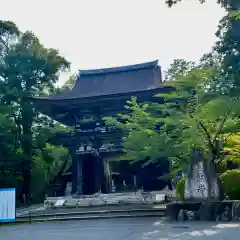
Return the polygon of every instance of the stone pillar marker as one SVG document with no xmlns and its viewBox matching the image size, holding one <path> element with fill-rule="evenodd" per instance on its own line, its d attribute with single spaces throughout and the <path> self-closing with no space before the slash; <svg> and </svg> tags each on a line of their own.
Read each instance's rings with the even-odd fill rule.
<svg viewBox="0 0 240 240">
<path fill-rule="evenodd" d="M 190 201 L 215 201 L 220 200 L 221 195 L 220 192 L 220 182 L 216 172 L 213 165 L 210 161 L 205 160 L 203 154 L 198 150 L 194 150 L 191 156 L 189 169 L 186 180 L 185 184 L 184 195 L 185 200 Z"/>
</svg>

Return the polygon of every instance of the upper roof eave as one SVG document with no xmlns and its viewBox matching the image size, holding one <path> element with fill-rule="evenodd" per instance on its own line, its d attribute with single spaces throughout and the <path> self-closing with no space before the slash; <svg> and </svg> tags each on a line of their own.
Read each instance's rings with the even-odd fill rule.
<svg viewBox="0 0 240 240">
<path fill-rule="evenodd" d="M 157 83 L 161 83 L 161 71 L 159 71 L 158 60 L 154 61 L 138 64 L 119 67 L 88 70 L 82 70 L 74 86 L 71 91 L 66 91 L 50 96 L 39 97 L 31 98 L 27 98 L 35 102 L 37 101 L 53 103 L 58 103 L 62 101 L 80 100 L 81 102 L 94 101 L 94 99 L 104 98 L 104 99 L 108 98 L 109 99 L 113 97 L 121 95 L 122 96 L 126 95 L 135 94 L 139 92 L 154 91 L 164 87 L 159 87 Z M 123 79 L 128 79 L 129 76 L 134 80 L 132 86 L 128 84 L 129 80 L 126 85 L 122 84 L 123 88 L 122 89 L 116 81 L 116 86 L 112 86 L 110 80 L 110 87 L 107 92 L 101 85 L 102 84 L 107 84 L 107 82 L 110 78 L 106 77 L 106 79 L 99 75 L 107 75 L 109 74 L 114 78 L 115 73 L 120 73 L 121 74 L 125 72 L 127 74 L 131 72 L 135 72 L 135 75 L 131 75 L 127 75 L 123 78 L 124 75 L 120 75 Z M 141 76 L 137 75 L 139 71 L 137 70 L 150 70 L 149 75 L 146 77 L 147 81 L 141 78 Z M 89 86 L 90 83 L 93 84 L 93 87 Z M 99 83 L 95 80 L 99 78 Z M 100 87 L 97 84 L 101 84 Z M 85 88 L 81 86 L 85 86 Z M 83 79 L 80 76 L 81 75 Z M 93 82 L 96 81 L 96 83 Z"/>
<path fill-rule="evenodd" d="M 131 65 L 117 67 L 107 68 L 96 69 L 86 70 L 79 70 L 79 75 L 85 76 L 88 75 L 95 75 L 119 72 L 124 72 L 136 70 L 154 67 L 157 67 L 158 65 L 158 60 L 154 60 L 154 61 L 143 63 Z"/>
</svg>

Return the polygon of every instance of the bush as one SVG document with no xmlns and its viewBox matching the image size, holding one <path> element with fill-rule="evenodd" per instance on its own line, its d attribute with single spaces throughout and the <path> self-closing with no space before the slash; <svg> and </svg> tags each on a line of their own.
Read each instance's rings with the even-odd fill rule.
<svg viewBox="0 0 240 240">
<path fill-rule="evenodd" d="M 228 197 L 232 200 L 240 200 L 240 170 L 236 169 L 232 170 L 229 170 L 222 174 L 221 176 L 222 184 L 223 182 L 224 191 L 227 197 Z"/>
<path fill-rule="evenodd" d="M 216 170 L 218 174 L 222 174 L 226 171 L 228 170 L 227 163 L 227 161 L 221 161 L 220 163 L 216 165 Z"/>
<path fill-rule="evenodd" d="M 180 180 L 177 184 L 176 188 L 176 192 L 178 200 L 182 200 L 183 202 L 184 198 L 184 192 L 185 184 L 185 180 L 184 178 Z"/>
</svg>

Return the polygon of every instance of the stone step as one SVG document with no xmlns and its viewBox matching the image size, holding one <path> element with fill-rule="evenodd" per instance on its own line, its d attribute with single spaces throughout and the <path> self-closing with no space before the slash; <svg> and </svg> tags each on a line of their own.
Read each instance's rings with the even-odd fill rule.
<svg viewBox="0 0 240 240">
<path fill-rule="evenodd" d="M 22 214 L 16 217 L 21 216 L 36 215 L 50 214 L 63 213 L 61 214 L 69 213 L 74 212 L 72 213 L 78 212 L 105 211 L 109 211 L 118 210 L 127 211 L 133 209 L 153 209 L 151 208 L 160 209 L 165 209 L 167 205 L 163 204 L 145 204 L 142 203 L 138 204 L 114 204 L 110 205 L 92 206 L 71 207 L 51 208 L 39 209 L 29 212 L 25 212 Z"/>
<path fill-rule="evenodd" d="M 22 222 L 36 222 L 49 221 L 78 220 L 95 219 L 114 218 L 118 218 L 139 217 L 163 217 L 164 215 L 165 210 L 166 209 L 163 208 L 159 209 L 141 209 L 121 210 L 99 211 L 77 212 L 71 212 L 63 214 L 61 213 L 51 214 L 47 214 L 23 216 L 17 218 L 17 222 L 21 223 Z"/>
<path fill-rule="evenodd" d="M 105 214 L 109 214 L 124 213 L 149 212 L 156 212 L 165 211 L 166 206 L 165 205 L 161 205 L 161 206 L 150 207 L 140 208 L 134 208 L 116 209 L 118 208 L 112 209 L 94 209 L 96 210 L 88 209 L 83 210 L 81 209 L 73 211 L 64 212 L 60 212 L 56 210 L 55 213 L 53 210 L 52 212 L 46 211 L 42 211 L 30 213 L 20 216 L 18 217 L 20 218 L 24 218 L 47 217 L 53 217 L 57 216 L 61 217 L 62 216 L 81 215 L 86 215 Z"/>
</svg>

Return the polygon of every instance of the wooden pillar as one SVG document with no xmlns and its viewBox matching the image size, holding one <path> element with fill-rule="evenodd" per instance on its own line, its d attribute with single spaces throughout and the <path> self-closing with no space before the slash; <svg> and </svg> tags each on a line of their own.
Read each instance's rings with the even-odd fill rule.
<svg viewBox="0 0 240 240">
<path fill-rule="evenodd" d="M 136 175 L 133 175 L 133 186 L 136 191 L 137 188 L 137 179 Z"/>
<path fill-rule="evenodd" d="M 69 148 L 69 151 L 71 155 L 72 161 L 72 194 L 76 194 L 77 190 L 77 170 L 78 172 L 77 165 L 77 157 L 76 153 L 75 148 Z"/>
<path fill-rule="evenodd" d="M 77 195 L 82 195 L 83 193 L 83 159 L 80 154 L 77 160 L 77 187 L 76 185 L 77 190 L 77 192 L 76 190 Z"/>
<path fill-rule="evenodd" d="M 104 168 L 102 162 L 102 158 L 101 156 L 97 156 L 95 159 L 95 180 L 96 192 L 100 192 L 102 190 L 101 188 L 102 182 L 103 184 L 104 174 Z"/>
<path fill-rule="evenodd" d="M 110 193 L 112 188 L 112 184 L 111 173 L 110 167 L 109 160 L 105 159 L 103 159 L 104 171 L 104 192 L 106 193 Z"/>
<path fill-rule="evenodd" d="M 76 154 L 76 147 L 69 149 L 71 154 L 72 160 L 72 194 L 75 194 L 82 195 L 83 191 L 83 179 L 82 164 L 82 160 L 81 156 Z"/>
</svg>

